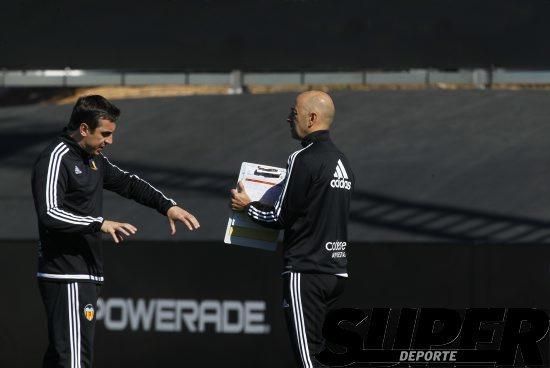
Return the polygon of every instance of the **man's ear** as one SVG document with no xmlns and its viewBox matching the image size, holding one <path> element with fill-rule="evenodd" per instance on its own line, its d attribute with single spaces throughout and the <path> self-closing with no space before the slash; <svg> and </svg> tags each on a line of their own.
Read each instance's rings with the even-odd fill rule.
<svg viewBox="0 0 550 368">
<path fill-rule="evenodd" d="M 90 131 L 88 125 L 85 123 L 81 123 L 79 129 L 80 134 L 84 137 L 90 134 Z"/>
<path fill-rule="evenodd" d="M 310 113 L 308 121 L 308 128 L 311 128 L 317 121 L 317 114 L 315 112 L 311 112 L 313 113 Z"/>
</svg>

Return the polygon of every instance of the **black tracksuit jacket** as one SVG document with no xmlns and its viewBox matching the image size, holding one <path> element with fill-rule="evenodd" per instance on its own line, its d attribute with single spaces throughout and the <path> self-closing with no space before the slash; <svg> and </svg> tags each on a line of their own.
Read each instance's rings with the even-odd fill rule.
<svg viewBox="0 0 550 368">
<path fill-rule="evenodd" d="M 347 250 L 348 245 L 347 230 L 351 195 L 355 182 L 354 175 L 347 159 L 331 140 L 328 131 L 317 131 L 305 137 L 302 141 L 303 148 L 290 155 L 287 165 L 287 172 L 278 201 L 272 207 L 258 202 L 252 202 L 247 207 L 247 214 L 256 222 L 265 226 L 284 229 L 284 271 L 330 274 L 347 276 Z"/>
<path fill-rule="evenodd" d="M 173 200 L 166 198 L 163 194 L 148 183 L 137 176 L 122 170 L 108 160 L 103 154 L 92 156 L 80 147 L 69 135 L 63 134 L 51 143 L 39 156 L 34 165 L 32 176 L 32 190 L 38 221 L 40 242 L 39 246 L 38 277 L 44 279 L 66 281 L 75 281 L 103 283 L 103 266 L 100 229 L 103 223 L 102 212 L 103 189 L 110 190 L 154 209 L 165 215 L 169 208 L 177 204 Z"/>
</svg>

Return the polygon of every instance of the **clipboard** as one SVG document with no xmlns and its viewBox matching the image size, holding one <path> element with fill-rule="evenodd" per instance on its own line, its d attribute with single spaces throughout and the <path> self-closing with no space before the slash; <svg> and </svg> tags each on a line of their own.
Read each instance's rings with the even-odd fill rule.
<svg viewBox="0 0 550 368">
<path fill-rule="evenodd" d="M 275 251 L 279 240 L 282 234 L 281 231 L 261 226 L 250 219 L 248 215 L 244 212 L 239 212 L 231 211 L 227 225 L 224 240 L 226 244 L 257 248 L 271 251 Z M 245 189 L 251 200 L 273 205 L 279 197 L 282 188 L 280 184 L 284 179 L 286 175 L 286 169 L 265 165 L 243 162 L 241 166 L 238 181 L 242 181 Z"/>
</svg>

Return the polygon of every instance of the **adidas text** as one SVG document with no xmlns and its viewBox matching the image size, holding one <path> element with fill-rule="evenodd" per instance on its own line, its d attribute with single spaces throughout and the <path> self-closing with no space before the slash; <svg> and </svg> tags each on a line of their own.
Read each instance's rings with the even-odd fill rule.
<svg viewBox="0 0 550 368">
<path fill-rule="evenodd" d="M 332 181 L 331 179 L 330 186 L 333 188 L 337 188 L 349 190 L 351 189 L 351 182 L 343 179 L 333 179 Z"/>
</svg>

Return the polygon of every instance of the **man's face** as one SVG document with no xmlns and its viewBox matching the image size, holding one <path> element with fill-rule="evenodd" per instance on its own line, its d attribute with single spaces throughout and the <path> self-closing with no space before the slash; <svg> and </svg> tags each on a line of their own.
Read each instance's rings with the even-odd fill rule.
<svg viewBox="0 0 550 368">
<path fill-rule="evenodd" d="M 290 124 L 291 134 L 294 139 L 301 139 L 305 137 L 308 133 L 307 131 L 308 127 L 307 123 L 308 123 L 309 114 L 305 111 L 299 97 L 296 99 L 295 106 L 291 107 L 291 111 L 286 121 Z"/>
<path fill-rule="evenodd" d="M 98 125 L 95 130 L 91 131 L 86 124 L 81 130 L 83 147 L 87 152 L 93 155 L 98 155 L 108 145 L 113 143 L 113 135 L 116 128 L 116 123 L 106 119 L 99 119 Z"/>
</svg>

